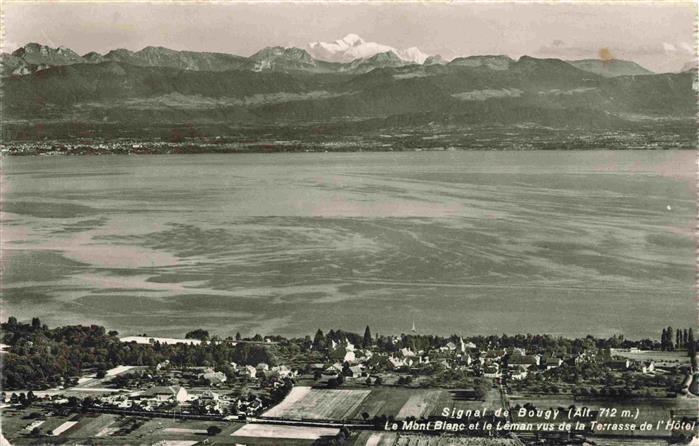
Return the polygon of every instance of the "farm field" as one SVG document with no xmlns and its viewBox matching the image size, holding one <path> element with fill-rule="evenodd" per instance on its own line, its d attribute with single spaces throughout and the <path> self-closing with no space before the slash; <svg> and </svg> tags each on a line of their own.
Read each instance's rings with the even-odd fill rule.
<svg viewBox="0 0 699 446">
<path fill-rule="evenodd" d="M 398 419 L 403 419 L 410 417 L 420 418 L 429 415 L 434 411 L 437 402 L 438 402 L 443 391 L 439 390 L 426 390 L 417 392 L 410 396 L 403 406 L 401 408 L 396 417 Z"/>
<path fill-rule="evenodd" d="M 232 436 L 237 437 L 269 438 L 278 439 L 315 440 L 324 437 L 335 437 L 339 432 L 339 428 L 327 428 L 319 427 L 297 426 L 267 425 L 258 424 L 247 424 L 232 434 Z"/>
<path fill-rule="evenodd" d="M 81 419 L 75 415 L 64 417 L 61 416 L 57 417 L 49 417 L 39 428 L 42 434 L 45 434 L 55 438 L 65 438 L 72 435 L 80 429 L 80 423 L 75 423 Z M 31 420 L 27 420 L 27 425 Z M 3 424 L 4 422 L 4 413 L 3 415 Z"/>
<path fill-rule="evenodd" d="M 205 439 L 210 438 L 227 438 L 236 429 L 242 425 L 240 424 L 194 420 L 177 420 L 161 418 L 148 419 L 135 417 L 101 414 L 89 423 L 85 423 L 86 416 L 81 419 L 77 430 L 71 432 L 68 440 L 86 440 L 97 438 L 100 445 L 149 444 L 163 444 L 167 442 L 180 441 L 199 442 Z M 210 426 L 218 426 L 223 431 L 216 437 L 210 437 L 206 435 L 206 429 Z"/>
<path fill-rule="evenodd" d="M 510 439 L 498 438 L 464 437 L 444 435 L 439 436 L 412 434 L 402 434 L 396 433 L 383 432 L 379 433 L 368 433 L 359 436 L 353 445 L 358 446 L 515 446 L 517 443 Z"/>
<path fill-rule="evenodd" d="M 455 394 L 447 390 L 442 391 L 439 400 L 433 405 L 433 409 L 430 415 L 437 416 L 441 414 L 442 410 L 446 407 L 458 410 L 480 410 L 487 409 L 491 413 L 496 409 L 501 408 L 502 404 L 500 399 L 500 395 L 498 389 L 490 389 L 484 400 L 459 399 L 455 397 Z"/>
<path fill-rule="evenodd" d="M 393 446 L 397 438 L 397 434 L 390 432 L 368 432 L 362 432 L 354 443 L 355 446 Z"/>
<path fill-rule="evenodd" d="M 337 390 L 315 389 L 300 386 L 293 389 L 282 402 L 264 413 L 263 416 L 296 419 L 348 419 L 353 417 L 361 403 L 369 394 L 370 390 Z"/>
<path fill-rule="evenodd" d="M 191 446 L 195 445 L 199 441 L 185 440 L 163 440 L 154 444 L 153 446 Z"/>
<path fill-rule="evenodd" d="M 371 389 L 370 393 L 362 402 L 354 417 L 357 419 L 362 419 L 362 414 L 365 413 L 371 418 L 383 415 L 396 417 L 397 415 L 409 399 L 418 392 L 422 392 L 424 390 L 400 388 L 380 387 L 376 387 Z"/>
</svg>

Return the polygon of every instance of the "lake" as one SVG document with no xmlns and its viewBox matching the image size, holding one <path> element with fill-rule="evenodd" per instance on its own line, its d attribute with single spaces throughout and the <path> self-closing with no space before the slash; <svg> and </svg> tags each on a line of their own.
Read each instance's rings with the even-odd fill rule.
<svg viewBox="0 0 699 446">
<path fill-rule="evenodd" d="M 369 324 L 375 334 L 408 332 L 415 320 L 418 332 L 441 334 L 549 333 L 568 336 L 624 334 L 628 337 L 659 337 L 662 326 L 691 326 L 696 322 L 694 248 L 696 159 L 693 151 L 487 152 L 442 152 L 45 157 L 7 157 L 3 159 L 2 217 L 3 268 L 2 317 L 39 318 L 50 325 L 95 323 L 126 333 L 177 337 L 196 327 L 221 335 L 252 334 L 312 335 L 316 329 L 340 328 L 360 332 Z"/>
</svg>

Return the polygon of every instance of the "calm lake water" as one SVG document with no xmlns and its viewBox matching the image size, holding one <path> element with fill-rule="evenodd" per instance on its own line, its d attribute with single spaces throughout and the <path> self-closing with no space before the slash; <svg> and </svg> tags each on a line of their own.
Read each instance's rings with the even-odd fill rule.
<svg viewBox="0 0 699 446">
<path fill-rule="evenodd" d="M 414 320 L 420 333 L 532 333 L 658 336 L 662 326 L 689 326 L 695 322 L 694 280 L 695 152 L 596 152 L 456 152 L 57 157 L 12 157 L 3 159 L 2 232 L 3 263 L 2 318 L 14 315 L 22 319 L 38 316 L 48 324 L 98 323 L 123 333 L 178 336 L 198 326 L 228 337 L 235 332 L 294 335 L 312 334 L 318 327 L 360 331 L 368 324 L 378 333 L 408 332 Z"/>
</svg>

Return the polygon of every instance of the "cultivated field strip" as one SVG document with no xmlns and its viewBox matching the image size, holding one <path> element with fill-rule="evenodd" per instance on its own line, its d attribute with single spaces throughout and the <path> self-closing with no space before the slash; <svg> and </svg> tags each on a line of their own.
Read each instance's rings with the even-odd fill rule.
<svg viewBox="0 0 699 446">
<path fill-rule="evenodd" d="M 365 440 L 358 444 L 362 446 L 514 446 L 517 444 L 514 440 L 507 438 L 466 437 L 445 435 L 440 436 L 434 435 L 404 434 L 389 432 L 383 432 L 379 433 L 375 432 L 370 434 Z"/>
<path fill-rule="evenodd" d="M 232 434 L 232 436 L 239 437 L 269 438 L 286 439 L 296 439 L 315 440 L 321 437 L 331 437 L 337 435 L 340 429 L 334 428 L 311 427 L 305 426 L 286 426 L 255 424 L 247 424 Z"/>
<path fill-rule="evenodd" d="M 464 437 L 446 436 L 409 435 L 398 435 L 395 441 L 391 446 L 514 446 L 517 444 L 514 440 L 505 438 Z M 383 442 L 380 446 L 384 446 Z"/>
<path fill-rule="evenodd" d="M 347 390 L 313 389 L 306 387 L 295 387 L 283 401 L 263 414 L 262 416 L 291 419 L 347 419 L 353 416 L 360 404 L 369 394 L 370 390 Z"/>
<path fill-rule="evenodd" d="M 436 405 L 441 395 L 441 390 L 434 390 L 432 391 L 427 391 L 416 393 L 409 398 L 402 407 L 395 418 L 402 419 L 409 417 L 419 418 L 428 415 Z"/>
</svg>

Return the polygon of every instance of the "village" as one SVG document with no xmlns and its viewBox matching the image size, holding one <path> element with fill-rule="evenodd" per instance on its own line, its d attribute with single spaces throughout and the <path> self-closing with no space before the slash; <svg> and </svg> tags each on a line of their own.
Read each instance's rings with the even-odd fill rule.
<svg viewBox="0 0 699 446">
<path fill-rule="evenodd" d="M 372 336 L 368 326 L 364 336 L 341 331 L 317 332 L 314 338 L 288 339 L 278 337 L 223 339 L 198 330 L 181 339 L 137 336 L 109 339 L 111 349 L 139 350 L 141 364 L 120 364 L 110 368 L 90 368 L 76 380 L 56 380 L 62 385 L 15 389 L 4 369 L 3 435 L 13 444 L 69 444 L 90 438 L 100 438 L 100 444 L 120 444 L 124 440 L 137 444 L 175 444 L 167 441 L 212 442 L 219 444 L 412 444 L 415 435 L 437 441 L 444 435 L 456 435 L 461 444 L 508 444 L 512 441 L 534 444 L 547 437 L 535 432 L 496 432 L 481 428 L 491 422 L 498 426 L 532 425 L 537 421 L 560 421 L 565 415 L 579 421 L 602 423 L 611 419 L 604 407 L 640 407 L 640 417 L 654 423 L 663 418 L 687 424 L 696 421 L 697 393 L 689 352 L 690 332 L 680 330 L 670 349 L 664 329 L 663 344 L 597 339 L 565 340 L 544 336 L 444 338 L 413 333 L 396 336 Z M 17 322 L 14 329 L 4 323 L 3 359 L 12 359 L 13 351 L 32 351 L 38 346 L 25 335 L 29 332 L 51 337 L 51 331 L 38 323 L 32 328 Z M 475 425 L 479 428 L 466 432 L 443 432 L 435 437 L 434 429 L 392 432 L 385 429 L 395 420 L 417 426 Z M 664 444 L 680 438 L 692 438 L 697 430 L 692 426 L 688 433 L 659 428 L 645 435 Z M 597 433 L 587 428 L 545 440 L 560 444 L 578 444 Z M 215 353 L 230 350 L 247 353 L 250 360 L 218 362 Z M 150 362 L 142 353 L 168 350 L 172 358 Z M 203 355 L 196 365 L 181 364 L 184 354 Z M 581 408 L 573 414 L 571 407 Z"/>
<path fill-rule="evenodd" d="M 512 126 L 490 125 L 473 125 L 468 133 L 460 126 L 438 125 L 415 125 L 359 135 L 354 133 L 342 134 L 314 131 L 306 126 L 274 127 L 241 130 L 229 129 L 221 135 L 221 128 L 210 129 L 204 124 L 198 125 L 156 126 L 146 129 L 139 128 L 113 135 L 109 125 L 101 131 L 69 122 L 57 123 L 56 136 L 44 129 L 25 129 L 0 144 L 0 154 L 12 156 L 140 155 L 219 153 L 229 154 L 291 152 L 297 153 L 336 152 L 373 152 L 481 150 L 604 149 L 608 148 L 634 150 L 671 149 L 684 149 L 692 147 L 686 133 L 664 133 L 642 128 L 633 131 L 574 129 L 564 129 L 528 124 Z M 143 136 L 139 132 L 150 133 Z"/>
</svg>

